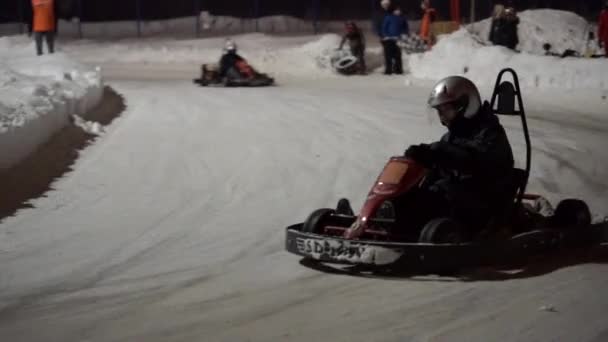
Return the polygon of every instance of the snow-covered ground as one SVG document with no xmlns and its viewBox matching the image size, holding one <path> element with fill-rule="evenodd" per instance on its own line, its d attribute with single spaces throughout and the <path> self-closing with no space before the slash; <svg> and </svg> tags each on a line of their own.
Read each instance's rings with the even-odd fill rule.
<svg viewBox="0 0 608 342">
<path fill-rule="evenodd" d="M 0 37 L 0 145 L 2 152 L 0 156 L 0 170 L 8 168 L 21 160 L 67 123 L 71 115 L 84 114 L 100 101 L 103 87 L 99 71 L 81 64 L 61 53 L 36 57 L 33 43 L 25 37 Z"/>
<path fill-rule="evenodd" d="M 450 278 L 372 279 L 322 274 L 299 265 L 299 258 L 284 252 L 284 226 L 303 220 L 316 207 L 333 206 L 340 196 L 350 197 L 357 208 L 389 155 L 401 153 L 409 144 L 436 140 L 443 131 L 437 120 L 429 120 L 425 103 L 433 82 L 380 75 L 341 78 L 318 66 L 318 57 L 335 43 L 335 37 L 281 39 L 258 35 L 235 37 L 244 52 L 259 69 L 281 75 L 278 87 L 249 89 L 199 88 L 190 83 L 198 63 L 217 59 L 222 40 L 187 41 L 65 42 L 61 49 L 70 56 L 93 66 L 100 65 L 107 83 L 126 98 L 128 109 L 106 129 L 106 134 L 82 152 L 71 173 L 56 182 L 46 197 L 32 201 L 33 206 L 0 223 L 0 336 L 10 341 L 188 341 L 197 340 L 212 341 L 393 341 L 416 340 L 465 341 L 603 341 L 608 335 L 608 299 L 599 295 L 608 284 L 605 264 L 587 264 L 511 275 L 511 280 L 498 281 L 481 273 L 472 283 Z M 586 200 L 597 217 L 608 214 L 607 154 L 608 106 L 599 89 L 540 87 L 527 89 L 524 94 L 534 150 L 530 191 L 544 194 L 554 202 L 567 196 Z M 516 118 L 502 118 L 520 165 L 523 161 L 524 143 Z M 292 59 L 263 63 L 266 54 Z M 490 95 L 491 86 L 482 86 L 483 97 Z"/>
<path fill-rule="evenodd" d="M 233 39 L 238 47 L 239 53 L 259 69 L 277 76 L 289 76 L 311 78 L 326 78 L 334 75 L 329 66 L 330 55 L 338 48 L 341 37 L 335 34 L 316 35 L 304 35 L 293 37 L 283 36 L 279 37 L 258 33 L 251 33 L 216 38 L 179 40 L 172 40 L 152 38 L 148 39 L 127 39 L 120 41 L 100 42 L 85 40 L 64 47 L 65 51 L 76 58 L 91 64 L 136 64 L 140 65 L 151 64 L 181 65 L 187 64 L 196 66 L 197 71 L 201 63 L 217 63 L 220 58 L 226 37 Z M 382 58 L 380 47 L 369 47 L 367 55 L 372 67 L 378 67 Z"/>
<path fill-rule="evenodd" d="M 284 227 L 305 218 L 314 208 L 333 205 L 340 196 L 349 196 L 357 207 L 388 156 L 400 153 L 408 144 L 436 139 L 443 129 L 427 120 L 424 102 L 429 88 L 403 87 L 401 79 L 378 77 L 292 82 L 265 89 L 199 89 L 186 80 L 155 81 L 107 81 L 128 99 L 129 108 L 96 144 L 86 149 L 69 176 L 57 182 L 47 197 L 33 201 L 35 208 L 23 210 L 0 225 L 0 255 L 1 293 L 0 334 L 11 340 L 86 340 L 90 341 L 157 340 L 253 341 L 286 340 L 402 341 L 413 337 L 452 340 L 590 340 L 603 332 L 608 301 L 596 296 L 608 283 L 604 265 L 574 266 L 542 276 L 502 282 L 417 281 L 366 279 L 324 275 L 298 265 L 298 258 L 283 251 Z M 526 94 L 535 151 L 531 190 L 542 192 L 554 200 L 568 196 L 580 197 L 590 202 L 595 213 L 606 213 L 606 140 L 608 122 L 583 95 L 568 96 L 568 103 Z M 516 121 L 504 119 L 520 162 L 524 150 Z M 558 313 L 538 310 L 543 306 L 554 306 Z M 584 320 L 586 329 L 576 329 Z"/>
</svg>

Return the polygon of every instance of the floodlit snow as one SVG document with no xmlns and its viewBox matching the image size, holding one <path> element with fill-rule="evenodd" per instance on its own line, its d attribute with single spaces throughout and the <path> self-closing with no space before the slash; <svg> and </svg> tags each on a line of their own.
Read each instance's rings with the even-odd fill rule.
<svg viewBox="0 0 608 342">
<path fill-rule="evenodd" d="M 125 97 L 128 109 L 108 126 L 93 129 L 104 132 L 95 143 L 84 150 L 70 173 L 63 176 L 44 197 L 31 201 L 34 206 L 0 222 L 0 336 L 7 341 L 306 341 L 401 341 L 408 340 L 489 341 L 604 340 L 608 299 L 599 295 L 608 285 L 606 264 L 587 264 L 544 270 L 502 281 L 483 275 L 471 282 L 436 277 L 388 279 L 338 276 L 314 271 L 299 264 L 299 258 L 284 251 L 285 226 L 302 221 L 315 208 L 333 206 L 342 195 L 350 198 L 354 207 L 358 207 L 389 156 L 399 154 L 410 144 L 437 140 L 444 130 L 436 120 L 429 121 L 425 104 L 433 82 L 417 79 L 379 75 L 339 77 L 318 66 L 318 58 L 336 42 L 333 36 L 281 38 L 259 35 L 235 36 L 243 53 L 262 71 L 280 75 L 277 87 L 248 89 L 201 88 L 191 83 L 200 63 L 218 58 L 222 40 L 180 41 L 158 39 L 107 43 L 64 41 L 61 48 L 66 55 L 91 66 L 100 65 L 106 83 Z M 524 94 L 534 152 L 529 191 L 543 194 L 553 203 L 569 196 L 585 199 L 597 217 L 608 214 L 608 149 L 608 104 L 601 89 L 529 87 Z M 518 119 L 502 117 L 519 164 L 523 162 L 525 148 Z M 264 62 L 266 54 L 289 59 Z M 482 86 L 482 94 L 489 97 L 491 85 Z"/>
<path fill-rule="evenodd" d="M 87 67 L 60 53 L 39 57 L 35 56 L 34 44 L 24 37 L 0 37 L 0 145 L 2 149 L 0 156 L 0 169 L 4 169 L 18 162 L 31 152 L 67 123 L 71 114 L 84 114 L 100 101 L 102 92 L 101 74 L 91 67 Z"/>
<path fill-rule="evenodd" d="M 334 34 L 319 36 L 285 37 L 274 37 L 263 34 L 244 34 L 246 35 L 229 36 L 236 42 L 240 54 L 259 70 L 269 72 L 274 75 L 280 75 L 314 77 L 327 77 L 333 74 L 328 66 L 331 52 L 337 48 L 341 38 Z M 90 63 L 122 64 L 126 63 L 149 64 L 170 64 L 175 63 L 197 65 L 204 63 L 217 63 L 221 56 L 225 37 L 195 40 L 178 40 L 180 41 L 152 39 L 140 41 L 134 40 L 129 40 L 118 42 L 99 43 L 86 41 L 66 47 L 66 51 L 75 56 Z"/>
<path fill-rule="evenodd" d="M 489 19 L 460 30 L 450 35 L 442 36 L 436 46 L 428 52 L 411 56 L 409 62 L 412 75 L 418 78 L 431 79 L 438 79 L 454 74 L 466 76 L 478 83 L 492 85 L 499 70 L 509 66 L 519 73 L 521 86 L 528 91 L 536 88 L 553 89 L 586 89 L 595 90 L 600 89 L 608 91 L 608 64 L 604 58 L 593 59 L 585 58 L 564 58 L 543 56 L 542 43 L 549 42 L 554 46 L 553 50 L 561 53 L 567 48 L 583 53 L 589 26 L 586 21 L 572 13 L 552 10 L 538 10 L 520 12 L 521 22 L 519 26 L 520 54 L 500 46 L 486 46 L 487 42 L 480 41 L 476 32 L 480 31 L 481 37 L 487 40 L 490 21 Z"/>
<path fill-rule="evenodd" d="M 539 10 L 528 10 L 517 13 L 520 20 L 518 30 L 519 44 L 517 48 L 522 51 L 532 54 L 544 55 L 543 45 L 547 43 L 551 44 L 553 52 L 561 53 L 569 48 L 582 54 L 586 48 L 588 32 L 597 33 L 596 26 L 586 21 L 585 19 L 574 13 L 565 11 L 549 9 L 541 9 Z M 488 40 L 491 21 L 489 18 L 468 26 L 468 30 L 484 41 L 489 44 Z"/>
</svg>

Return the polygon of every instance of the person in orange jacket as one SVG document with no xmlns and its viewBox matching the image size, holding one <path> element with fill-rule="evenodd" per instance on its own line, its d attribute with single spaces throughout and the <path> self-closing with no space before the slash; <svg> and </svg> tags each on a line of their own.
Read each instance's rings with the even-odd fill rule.
<svg viewBox="0 0 608 342">
<path fill-rule="evenodd" d="M 608 1 L 606 1 L 604 5 L 604 9 L 601 11 L 598 22 L 599 22 L 598 29 L 598 41 L 601 47 L 602 45 L 605 52 L 605 56 L 608 57 Z"/>
<path fill-rule="evenodd" d="M 431 31 L 431 25 L 435 20 L 436 14 L 436 10 L 431 7 L 430 0 L 422 0 L 421 7 L 423 11 L 423 15 L 420 27 L 420 36 L 429 46 L 434 44 L 434 38 Z"/>
<path fill-rule="evenodd" d="M 35 37 L 37 53 L 38 55 L 42 55 L 43 51 L 42 41 L 45 37 L 49 53 L 54 53 L 54 44 L 56 25 L 54 0 L 32 0 L 33 18 L 33 23 L 32 27 Z"/>
</svg>

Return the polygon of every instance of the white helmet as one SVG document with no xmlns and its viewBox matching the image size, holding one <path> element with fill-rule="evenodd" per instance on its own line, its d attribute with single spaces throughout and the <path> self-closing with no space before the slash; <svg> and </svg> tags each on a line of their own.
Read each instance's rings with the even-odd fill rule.
<svg viewBox="0 0 608 342">
<path fill-rule="evenodd" d="M 235 52 L 237 51 L 237 47 L 236 43 L 231 40 L 232 39 L 227 39 L 224 46 L 224 53 Z"/>
<path fill-rule="evenodd" d="M 433 108 L 448 103 L 456 103 L 458 112 L 468 119 L 471 118 L 477 114 L 481 106 L 481 100 L 479 92 L 477 88 L 473 82 L 466 78 L 461 76 L 449 76 L 439 81 L 434 87 L 428 99 L 428 104 Z"/>
<path fill-rule="evenodd" d="M 386 8 L 386 7 L 390 6 L 391 2 L 390 0 L 382 0 L 380 3 L 382 7 Z"/>
</svg>

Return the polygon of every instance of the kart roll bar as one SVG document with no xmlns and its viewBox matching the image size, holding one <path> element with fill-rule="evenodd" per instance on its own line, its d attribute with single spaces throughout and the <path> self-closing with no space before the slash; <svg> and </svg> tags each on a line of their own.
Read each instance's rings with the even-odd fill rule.
<svg viewBox="0 0 608 342">
<path fill-rule="evenodd" d="M 498 73 L 495 85 L 491 100 L 491 107 L 495 114 L 504 115 L 516 115 L 521 117 L 522 126 L 526 144 L 526 164 L 524 178 L 516 197 L 516 202 L 519 206 L 523 199 L 529 178 L 531 166 L 531 144 L 522 97 L 517 74 L 512 68 L 505 68 Z M 507 73 L 511 73 L 513 79 L 513 83 L 506 81 L 502 81 L 502 77 Z M 517 99 L 517 110 L 515 104 L 515 99 Z"/>
</svg>

